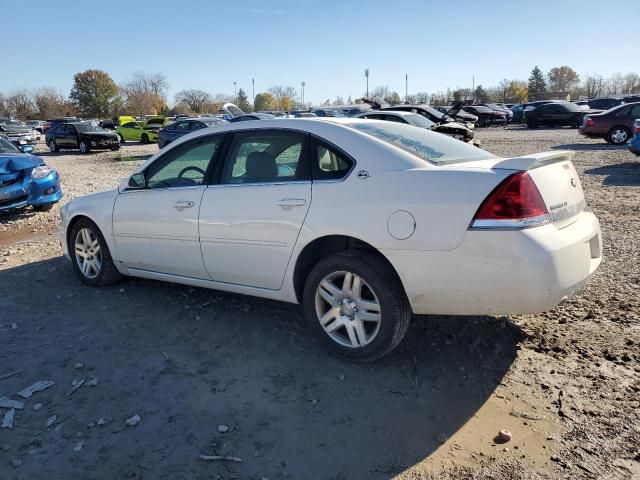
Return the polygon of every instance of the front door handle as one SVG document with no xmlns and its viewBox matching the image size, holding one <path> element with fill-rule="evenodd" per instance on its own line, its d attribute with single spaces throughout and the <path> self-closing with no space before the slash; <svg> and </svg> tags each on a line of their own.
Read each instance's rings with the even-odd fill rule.
<svg viewBox="0 0 640 480">
<path fill-rule="evenodd" d="M 196 204 L 192 201 L 179 201 L 174 204 L 174 208 L 175 208 L 179 211 L 181 211 L 187 208 L 191 208 Z"/>
<path fill-rule="evenodd" d="M 289 198 L 285 198 L 280 200 L 277 204 L 279 206 L 285 210 L 291 210 L 292 208 L 306 205 L 306 200 L 304 199 Z"/>
</svg>

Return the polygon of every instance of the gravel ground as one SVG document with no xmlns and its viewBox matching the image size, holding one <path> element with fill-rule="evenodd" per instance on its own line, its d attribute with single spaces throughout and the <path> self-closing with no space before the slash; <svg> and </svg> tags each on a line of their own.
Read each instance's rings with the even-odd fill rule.
<svg viewBox="0 0 640 480">
<path fill-rule="evenodd" d="M 0 214 L 0 285 L 6 297 L 0 318 L 0 396 L 25 401 L 24 409 L 16 411 L 13 429 L 0 429 L 0 479 L 80 478 L 373 479 L 636 478 L 640 477 L 640 261 L 640 162 L 625 149 L 582 138 L 572 129 L 525 130 L 517 127 L 479 130 L 483 148 L 506 157 L 558 148 L 572 149 L 588 202 L 602 223 L 605 261 L 586 288 L 575 298 L 546 314 L 508 317 L 417 317 L 401 347 L 376 365 L 353 365 L 329 357 L 300 323 L 300 307 L 218 292 L 133 279 L 111 288 L 93 289 L 81 285 L 63 259 L 55 235 L 58 207 L 47 213 Z M 61 175 L 66 202 L 77 196 L 113 187 L 157 147 L 132 144 L 115 153 L 42 155 Z M 52 380 L 56 384 L 24 400 L 14 394 L 38 380 Z M 493 440 L 499 429 L 511 430 L 514 440 L 501 446 Z M 201 460 L 200 454 L 234 457 L 242 462 Z M 133 426 L 126 423 L 137 414 L 141 420 Z"/>
</svg>

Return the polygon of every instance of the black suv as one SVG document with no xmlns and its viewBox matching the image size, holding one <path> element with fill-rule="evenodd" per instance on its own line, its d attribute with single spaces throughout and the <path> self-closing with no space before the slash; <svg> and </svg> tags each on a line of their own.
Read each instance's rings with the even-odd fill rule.
<svg viewBox="0 0 640 480">
<path fill-rule="evenodd" d="M 47 145 L 52 152 L 56 152 L 62 149 L 79 149 L 81 153 L 88 153 L 92 150 L 103 149 L 118 150 L 120 147 L 120 141 L 118 135 L 107 131 L 100 127 L 92 125 L 91 123 L 79 122 L 75 123 L 62 123 L 53 128 L 48 130 L 45 137 Z"/>
<path fill-rule="evenodd" d="M 612 95 L 610 96 L 598 97 L 594 99 L 589 100 L 588 103 L 589 107 L 593 109 L 608 110 L 624 103 L 629 103 L 640 102 L 640 96 L 626 95 Z"/>
</svg>

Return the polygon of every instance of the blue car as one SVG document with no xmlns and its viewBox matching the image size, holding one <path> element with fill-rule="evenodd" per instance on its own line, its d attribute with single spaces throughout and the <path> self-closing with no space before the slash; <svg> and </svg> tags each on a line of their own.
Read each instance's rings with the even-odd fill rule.
<svg viewBox="0 0 640 480">
<path fill-rule="evenodd" d="M 31 206 L 35 211 L 49 211 L 63 196 L 60 185 L 58 172 L 45 164 L 43 160 L 30 154 L 33 150 L 32 145 L 24 145 L 20 149 L 4 138 L 0 137 L 0 211 L 15 209 Z"/>
<path fill-rule="evenodd" d="M 628 143 L 628 147 L 631 152 L 640 157 L 640 119 L 636 119 L 634 124 L 634 128 L 635 134 L 631 141 Z"/>
<path fill-rule="evenodd" d="M 158 145 L 160 149 L 172 142 L 184 135 L 200 129 L 228 123 L 227 121 L 221 118 L 215 117 L 200 117 L 196 118 L 182 118 L 159 130 L 158 133 Z"/>
</svg>

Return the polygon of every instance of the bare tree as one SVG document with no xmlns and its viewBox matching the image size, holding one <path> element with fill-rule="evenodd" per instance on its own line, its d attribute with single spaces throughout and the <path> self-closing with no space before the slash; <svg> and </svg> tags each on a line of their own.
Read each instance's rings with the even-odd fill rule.
<svg viewBox="0 0 640 480">
<path fill-rule="evenodd" d="M 281 86 L 273 86 L 268 89 L 268 92 L 271 93 L 275 101 L 276 109 L 280 111 L 289 111 L 292 109 L 296 96 L 296 88 L 289 86 L 285 87 Z"/>
<path fill-rule="evenodd" d="M 5 101 L 6 105 L 6 108 L 11 115 L 22 120 L 25 119 L 33 113 L 34 107 L 32 98 L 29 92 L 25 89 L 20 89 L 12 92 L 7 96 Z"/>
<path fill-rule="evenodd" d="M 208 103 L 213 103 L 212 97 L 209 93 L 202 90 L 194 89 L 187 90 L 182 90 L 175 95 L 175 99 L 176 103 L 185 103 L 194 113 L 200 113 L 203 111 L 203 107 Z"/>
<path fill-rule="evenodd" d="M 166 93 L 169 86 L 165 76 L 161 73 L 147 73 L 140 71 L 134 73 L 131 80 L 126 84 L 131 88 L 141 92 L 152 94 L 166 99 Z"/>
<path fill-rule="evenodd" d="M 624 75 L 623 80 L 623 89 L 622 93 L 627 94 L 633 93 L 635 87 L 640 85 L 640 75 L 631 72 Z"/>
<path fill-rule="evenodd" d="M 390 86 L 378 86 L 375 88 L 370 92 L 370 96 L 373 98 L 377 98 L 384 99 L 390 96 L 392 92 L 391 91 L 389 87 Z"/>
<path fill-rule="evenodd" d="M 40 118 L 47 119 L 69 115 L 70 112 L 73 108 L 60 92 L 51 87 L 42 87 L 35 90 L 33 96 L 33 102 Z"/>
<path fill-rule="evenodd" d="M 622 93 L 622 91 L 624 84 L 624 76 L 620 73 L 614 73 L 607 79 L 606 84 L 606 93 L 609 95 L 613 95 Z"/>
<path fill-rule="evenodd" d="M 582 90 L 584 95 L 589 98 L 592 98 L 600 96 L 603 94 L 604 86 L 604 78 L 600 75 L 593 75 L 587 74 L 584 78 L 582 84 L 583 89 Z"/>
<path fill-rule="evenodd" d="M 0 91 L 0 116 L 6 116 L 9 114 L 6 105 L 6 100 L 4 94 L 3 95 Z"/>
</svg>

